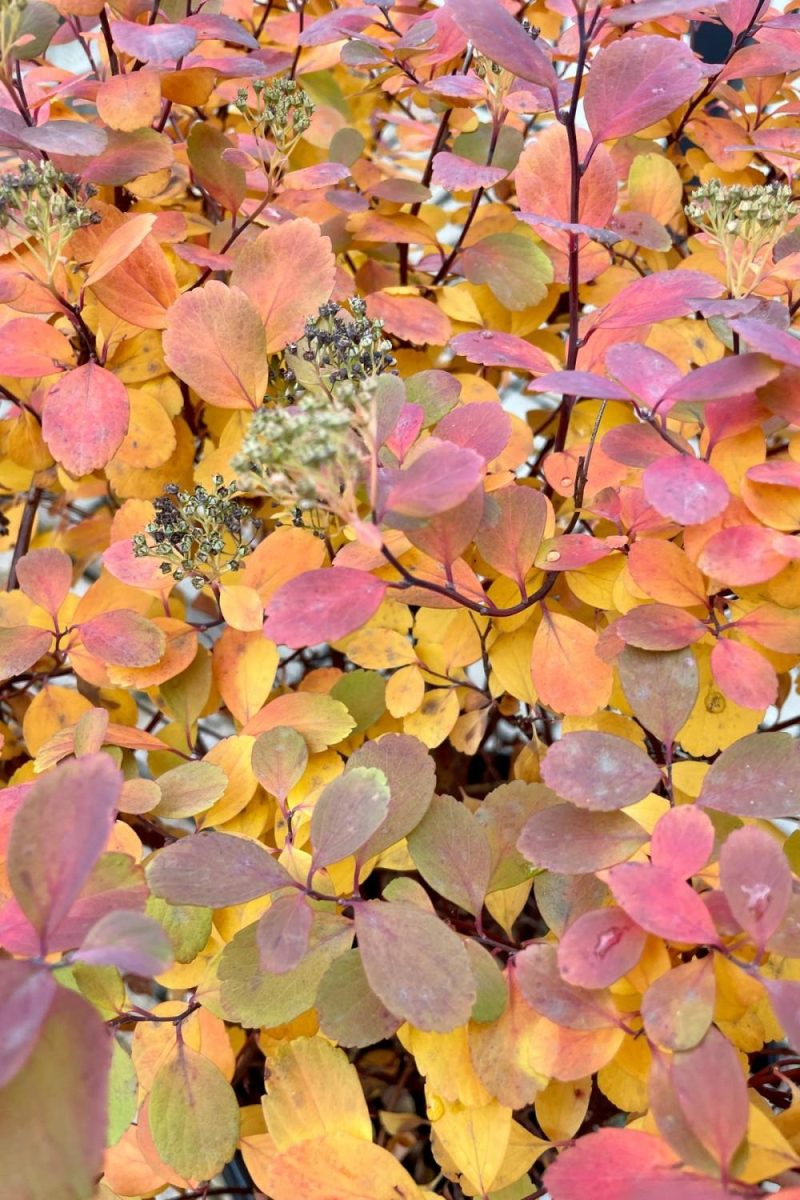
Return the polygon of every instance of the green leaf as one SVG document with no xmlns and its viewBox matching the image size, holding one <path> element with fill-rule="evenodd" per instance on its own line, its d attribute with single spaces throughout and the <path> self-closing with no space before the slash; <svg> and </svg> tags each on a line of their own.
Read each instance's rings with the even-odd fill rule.
<svg viewBox="0 0 800 1200">
<path fill-rule="evenodd" d="M 164 1162 L 186 1177 L 205 1180 L 217 1175 L 235 1153 L 239 1135 L 239 1109 L 234 1092 L 216 1064 L 181 1043 L 175 1056 L 157 1072 L 150 1095 L 149 1122 L 155 1148 Z"/>
<path fill-rule="evenodd" d="M 500 1017 L 508 1004 L 508 987 L 501 968 L 496 959 L 478 941 L 468 938 L 463 941 L 467 950 L 477 990 L 476 998 L 471 1013 L 471 1020 L 484 1023 L 492 1022 Z"/>
<path fill-rule="evenodd" d="M 331 689 L 330 695 L 344 704 L 357 723 L 352 733 L 362 733 L 378 721 L 385 711 L 385 696 L 386 682 L 377 671 L 357 670 L 345 673 Z"/>
<path fill-rule="evenodd" d="M 146 913 L 161 924 L 170 939 L 176 961 L 180 963 L 191 963 L 206 945 L 211 934 L 212 924 L 212 909 L 203 907 L 184 905 L 172 905 L 158 897 L 151 897 L 147 903 Z"/>
<path fill-rule="evenodd" d="M 312 814 L 310 835 L 313 848 L 313 864 L 315 868 L 321 868 L 349 857 L 362 847 L 383 822 L 389 807 L 389 792 L 385 774 L 378 768 L 361 767 L 347 772 L 335 779 L 323 789 L 317 800 Z"/>
<path fill-rule="evenodd" d="M 495 296 L 508 310 L 519 311 L 537 304 L 546 296 L 548 286 L 553 280 L 553 267 L 551 261 L 530 236 L 521 232 L 492 234 L 462 251 L 459 257 L 459 268 L 472 284 L 487 284 Z"/>
<path fill-rule="evenodd" d="M 492 858 L 488 840 L 484 831 L 464 804 L 449 796 L 434 796 L 425 816 L 408 837 L 408 847 L 415 864 L 425 880 L 441 895 L 476 916 L 482 909 L 492 870 Z"/>
<path fill-rule="evenodd" d="M 136 1116 L 138 1084 L 135 1069 L 130 1055 L 115 1037 L 113 1044 L 111 1064 L 108 1082 L 108 1124 L 106 1137 L 107 1145 L 112 1146 L 117 1143 Z"/>
<path fill-rule="evenodd" d="M 358 950 L 349 950 L 331 963 L 321 981 L 316 999 L 321 1031 L 340 1045 L 357 1048 L 366 1047 L 391 1036 L 402 1023 L 381 1002 L 369 986 Z"/>
</svg>

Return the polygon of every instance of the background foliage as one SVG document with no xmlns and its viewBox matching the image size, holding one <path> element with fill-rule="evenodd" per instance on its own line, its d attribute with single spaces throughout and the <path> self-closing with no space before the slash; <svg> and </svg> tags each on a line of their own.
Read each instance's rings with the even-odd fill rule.
<svg viewBox="0 0 800 1200">
<path fill-rule="evenodd" d="M 277 1200 L 409 1200 L 423 1196 L 618 1200 L 757 1196 L 767 1180 L 800 1195 L 800 934 L 796 667 L 800 658 L 800 344 L 793 334 L 800 252 L 792 188 L 799 151 L 800 14 L 757 0 L 502 4 L 500 0 L 281 0 L 4 0 L 1 13 L 0 487 L 9 576 L 0 604 L 3 791 L 0 795 L 0 1191 L 19 1200 L 262 1194 Z M 694 49 L 698 17 L 718 29 L 724 62 L 706 63 Z"/>
</svg>

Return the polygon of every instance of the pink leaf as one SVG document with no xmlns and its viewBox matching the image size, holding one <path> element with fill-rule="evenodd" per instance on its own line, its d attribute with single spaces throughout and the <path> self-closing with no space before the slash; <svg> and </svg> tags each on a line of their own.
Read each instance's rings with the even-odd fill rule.
<svg viewBox="0 0 800 1200">
<path fill-rule="evenodd" d="M 690 455 L 677 455 L 660 459 L 646 468 L 642 482 L 645 498 L 660 514 L 681 525 L 692 525 L 703 524 L 724 511 L 730 499 L 728 488 L 723 478 L 705 462 Z"/>
<path fill-rule="evenodd" d="M 437 154 L 433 161 L 432 184 L 451 192 L 471 191 L 481 188 L 489 188 L 504 178 L 509 173 L 505 168 L 474 163 L 470 160 L 454 153 L 444 151 Z"/>
<path fill-rule="evenodd" d="M 602 399 L 630 401 L 632 397 L 626 389 L 603 377 L 586 371 L 565 370 L 546 374 L 527 386 L 526 390 L 532 392 L 550 392 L 561 395 L 570 395 Z"/>
<path fill-rule="evenodd" d="M 440 420 L 436 427 L 435 435 L 442 440 L 476 452 L 487 464 L 499 456 L 507 445 L 511 435 L 511 418 L 498 402 L 488 401 L 465 404 L 453 409 Z"/>
<path fill-rule="evenodd" d="M 511 334 L 485 330 L 461 334 L 452 339 L 450 346 L 457 355 L 462 355 L 470 362 L 488 366 L 502 367 L 539 374 L 552 371 L 552 363 L 542 350 L 523 339 Z"/>
<path fill-rule="evenodd" d="M 88 652 L 109 664 L 130 667 L 145 667 L 158 662 L 164 653 L 166 646 L 166 638 L 164 632 L 146 618 L 132 610 L 118 609 L 99 614 L 80 626 L 81 638 Z"/>
<path fill-rule="evenodd" d="M 50 375 L 65 368 L 74 362 L 74 354 L 71 344 L 65 335 L 42 320 L 34 317 L 17 317 L 2 325 L 2 341 L 0 345 L 0 374 L 18 378 L 34 378 Z"/>
<path fill-rule="evenodd" d="M 629 806 L 645 798 L 661 781 L 661 771 L 638 746 L 624 738 L 601 732 L 587 730 L 568 733 L 550 747 L 543 761 L 541 771 L 543 782 L 560 796 L 574 804 L 595 811 L 609 811 Z"/>
<path fill-rule="evenodd" d="M 49 648 L 52 638 L 51 631 L 30 626 L 0 628 L 0 680 L 11 679 L 25 671 L 35 663 Z"/>
<path fill-rule="evenodd" d="M 702 806 L 739 816 L 769 818 L 795 817 L 800 807 L 800 743 L 786 732 L 764 732 L 747 735 L 725 749 L 711 766 L 704 779 L 698 803 Z"/>
<path fill-rule="evenodd" d="M 382 510 L 389 519 L 406 518 L 419 519 L 445 512 L 461 504 L 482 481 L 484 470 L 484 459 L 472 449 L 464 449 L 435 438 L 429 438 L 413 461 L 399 471 L 387 473 L 388 487 Z"/>
<path fill-rule="evenodd" d="M 800 982 L 789 980 L 773 980 L 765 977 L 764 981 L 775 1015 L 782 1026 L 787 1039 L 792 1048 L 796 1050 L 800 1045 Z"/>
<path fill-rule="evenodd" d="M 552 1200 L 612 1200 L 644 1200 L 648 1195 L 655 1200 L 666 1200 L 667 1192 L 657 1197 L 652 1189 L 657 1180 L 667 1180 L 672 1188 L 678 1187 L 680 1193 L 694 1199 L 675 1178 L 675 1156 L 664 1141 L 659 1137 L 639 1131 L 619 1128 L 605 1128 L 580 1137 L 576 1143 L 560 1153 L 546 1171 L 545 1185 Z"/>
<path fill-rule="evenodd" d="M 122 972 L 150 977 L 160 974 L 173 964 L 173 956 L 171 942 L 162 925 L 150 917 L 138 912 L 125 910 L 116 910 L 107 913 L 91 928 L 76 953 L 76 957 L 83 963 L 114 966 Z"/>
<path fill-rule="evenodd" d="M 790 333 L 765 322 L 751 317 L 741 317 L 731 321 L 731 328 L 741 336 L 753 349 L 769 356 L 777 361 L 796 367 L 800 367 L 800 341 Z"/>
<path fill-rule="evenodd" d="M 58 988 L 49 970 L 20 961 L 7 960 L 0 963 L 0 1087 L 5 1087 L 24 1065 L 33 1050 Z"/>
<path fill-rule="evenodd" d="M 114 44 L 127 55 L 145 62 L 163 63 L 175 60 L 185 55 L 194 48 L 197 41 L 197 32 L 187 24 L 161 23 L 146 25 L 126 20 L 117 20 L 110 23 Z"/>
<path fill-rule="evenodd" d="M 346 567 L 321 568 L 304 573 L 287 582 L 272 596 L 267 606 L 266 635 L 274 642 L 294 648 L 336 641 L 359 628 L 378 610 L 386 591 L 387 584 L 366 572 Z"/>
<path fill-rule="evenodd" d="M 699 872 L 707 862 L 713 849 L 714 839 L 714 827 L 705 813 L 691 805 L 682 805 L 663 814 L 656 824 L 651 837 L 650 857 L 654 865 L 667 871 L 684 880 Z"/>
<path fill-rule="evenodd" d="M 698 619 L 685 610 L 662 603 L 640 605 L 631 610 L 611 627 L 626 644 L 646 650 L 657 651 L 679 650 L 699 640 L 708 632 L 707 627 Z"/>
<path fill-rule="evenodd" d="M 772 578 L 781 571 L 789 559 L 784 538 L 774 530 L 758 525 L 726 527 L 713 534 L 705 544 L 699 554 L 698 565 L 703 572 L 716 580 L 735 586 L 747 586 L 764 582 Z"/>
<path fill-rule="evenodd" d="M 615 344 L 606 352 L 605 363 L 608 374 L 630 392 L 639 398 L 646 407 L 653 409 L 668 389 L 681 380 L 680 369 L 673 361 L 655 350 L 636 342 L 628 342 Z"/>
<path fill-rule="evenodd" d="M 209 831 L 204 831 L 186 836 L 160 850 L 147 864 L 147 879 L 151 892 L 172 904 L 223 907 L 245 903 L 292 884 L 291 876 L 263 845 L 253 839 Z"/>
<path fill-rule="evenodd" d="M 70 590 L 72 583 L 72 563 L 70 557 L 62 551 L 55 548 L 40 548 L 30 551 L 18 561 L 16 571 L 19 586 L 32 601 L 48 612 L 51 616 L 55 616 Z"/>
<path fill-rule="evenodd" d="M 674 1053 L 671 1065 L 672 1080 L 680 1107 L 690 1130 L 714 1158 L 725 1173 L 747 1130 L 749 1107 L 747 1087 L 736 1048 L 713 1026 L 698 1046 L 688 1051 Z"/>
<path fill-rule="evenodd" d="M 587 874 L 625 861 L 648 839 L 644 828 L 623 812 L 586 812 L 566 803 L 552 806 L 534 814 L 527 822 L 518 840 L 518 849 L 532 865 L 565 875 Z"/>
<path fill-rule="evenodd" d="M 553 66 L 541 45 L 536 43 L 498 0 L 448 0 L 448 8 L 462 31 L 480 52 L 518 77 L 546 88 L 554 92 L 557 80 Z"/>
<path fill-rule="evenodd" d="M 762 712 L 776 701 L 778 693 L 778 679 L 774 668 L 763 655 L 751 647 L 726 638 L 719 638 L 711 653 L 711 665 L 713 677 L 723 694 L 736 704 Z"/>
<path fill-rule="evenodd" d="M 701 271 L 680 269 L 655 273 L 644 278 L 637 279 L 622 289 L 597 315 L 592 324 L 608 329 L 630 328 L 687 315 L 695 310 L 700 299 L 718 297 L 724 290 L 724 285 Z"/>
<path fill-rule="evenodd" d="M 607 557 L 621 547 L 612 543 L 616 540 L 624 546 L 625 538 L 602 538 L 581 534 L 564 534 L 543 540 L 536 557 L 536 565 L 546 571 L 565 571 L 576 570 Z"/>
<path fill-rule="evenodd" d="M 780 843 L 766 831 L 753 825 L 733 830 L 726 840 L 720 853 L 720 883 L 733 915 L 740 925 L 753 939 L 760 953 L 780 925 L 788 910 L 792 896 L 792 874 L 788 861 Z"/>
<path fill-rule="evenodd" d="M 558 964 L 561 975 L 568 983 L 585 988 L 602 988 L 614 983 L 634 967 L 640 958 L 646 942 L 646 935 L 621 908 L 612 906 L 583 913 L 568 928 L 562 937 L 558 947 Z"/>
<path fill-rule="evenodd" d="M 556 946 L 547 944 L 528 945 L 514 959 L 515 976 L 525 1000 L 539 1013 L 563 1028 L 585 1030 L 607 1028 L 616 1024 L 618 1019 L 608 994 L 600 990 L 592 990 L 574 987 L 563 979 L 558 970 Z"/>
<path fill-rule="evenodd" d="M 42 946 L 47 947 L 49 934 L 67 914 L 108 840 L 122 786 L 122 774 L 107 755 L 99 753 L 63 765 L 38 779 L 26 796 L 15 817 L 9 844 L 8 873 L 14 895 L 24 913 L 40 935 Z"/>
<path fill-rule="evenodd" d="M 549 504 L 543 494 L 536 489 L 514 485 L 487 495 L 482 523 L 476 539 L 478 550 L 487 563 L 500 573 L 516 581 L 522 587 L 526 575 L 534 562 L 548 518 Z"/>
<path fill-rule="evenodd" d="M 603 48 L 593 61 L 584 98 L 586 117 L 596 142 L 627 136 L 655 123 L 672 112 L 692 96 L 703 78 L 702 66 L 686 43 L 667 37 L 647 36 L 632 39 L 626 38 Z"/>
<path fill-rule="evenodd" d="M 659 937 L 682 943 L 718 944 L 718 938 L 710 915 L 700 896 L 688 885 L 666 868 L 639 863 L 624 863 L 611 869 L 606 880 L 616 901 L 641 928 Z"/>
<path fill-rule="evenodd" d="M 740 396 L 770 382 L 778 373 L 778 369 L 762 354 L 743 354 L 725 358 L 695 369 L 672 385 L 663 396 L 664 403 L 671 406 L 679 402 L 696 401 L 712 401 Z"/>
<path fill-rule="evenodd" d="M 44 402 L 42 433 L 51 454 L 73 476 L 80 477 L 105 467 L 121 443 L 128 429 L 129 403 L 125 386 L 114 374 L 94 363 L 87 363 L 68 372 L 49 388 Z"/>
</svg>

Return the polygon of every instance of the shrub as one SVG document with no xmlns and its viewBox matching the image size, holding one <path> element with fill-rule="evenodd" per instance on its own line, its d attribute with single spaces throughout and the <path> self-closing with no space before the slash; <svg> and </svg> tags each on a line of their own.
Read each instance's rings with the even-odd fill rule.
<svg viewBox="0 0 800 1200">
<path fill-rule="evenodd" d="M 274 1200 L 534 1200 L 714 1200 L 761 1195 L 767 1181 L 800 1196 L 800 991 L 798 665 L 800 657 L 800 346 L 793 332 L 800 254 L 793 188 L 798 151 L 798 16 L 756 0 L 730 0 L 701 9 L 729 47 L 710 65 L 695 50 L 698 4 L 659 0 L 600 7 L 510 0 L 290 0 L 105 4 L 100 0 L 8 0 L 0 15 L 3 171 L 0 189 L 1 542 L 10 567 L 0 610 L 0 847 L 0 1193 L 16 1200 L 73 1200 L 259 1194 Z"/>
</svg>

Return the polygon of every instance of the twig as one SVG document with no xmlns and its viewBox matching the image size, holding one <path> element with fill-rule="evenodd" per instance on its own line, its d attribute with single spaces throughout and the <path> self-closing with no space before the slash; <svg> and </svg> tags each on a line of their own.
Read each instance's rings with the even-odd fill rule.
<svg viewBox="0 0 800 1200">
<path fill-rule="evenodd" d="M 17 585 L 16 570 L 18 562 L 28 552 L 34 528 L 37 512 L 45 490 L 40 487 L 32 486 L 28 493 L 20 523 L 16 542 L 14 548 L 5 591 L 12 591 Z"/>
</svg>

